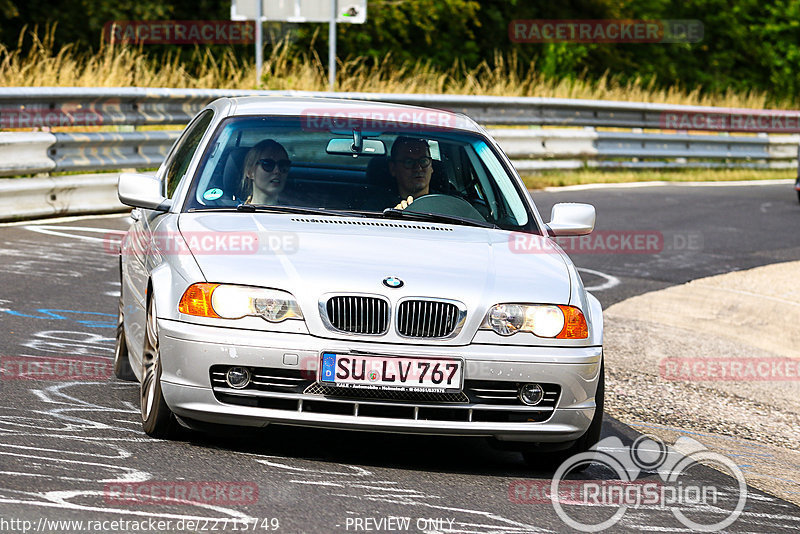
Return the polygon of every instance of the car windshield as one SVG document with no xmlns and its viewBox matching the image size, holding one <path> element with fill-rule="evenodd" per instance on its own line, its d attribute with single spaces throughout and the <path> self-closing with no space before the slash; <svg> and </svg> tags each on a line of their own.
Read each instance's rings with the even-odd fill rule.
<svg viewBox="0 0 800 534">
<path fill-rule="evenodd" d="M 417 214 L 432 214 L 455 224 L 474 222 L 509 230 L 537 231 L 518 186 L 493 148 L 482 136 L 464 131 L 439 128 L 396 128 L 371 131 L 346 128 L 301 118 L 247 116 L 228 119 L 221 124 L 207 148 L 189 191 L 184 210 L 190 211 L 244 207 L 272 206 L 269 211 L 280 211 L 277 206 L 364 214 L 377 217 L 413 217 Z M 385 213 L 410 196 L 414 199 L 410 205 L 400 207 L 408 213 Z"/>
</svg>

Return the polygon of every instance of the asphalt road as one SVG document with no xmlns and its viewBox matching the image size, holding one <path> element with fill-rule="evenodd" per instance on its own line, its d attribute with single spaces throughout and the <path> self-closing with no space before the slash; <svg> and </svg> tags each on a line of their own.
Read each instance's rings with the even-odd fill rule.
<svg viewBox="0 0 800 534">
<path fill-rule="evenodd" d="M 138 412 L 138 385 L 105 378 L 76 381 L 6 379 L 0 383 L 0 532 L 124 532 L 129 531 L 254 532 L 571 532 L 550 502 L 532 502 L 530 489 L 549 484 L 552 472 L 531 472 L 518 454 L 494 450 L 482 440 L 408 436 L 272 427 L 265 430 L 186 435 L 185 440 L 170 442 L 148 439 L 141 431 Z M 800 241 L 797 236 L 800 208 L 793 190 L 784 186 L 734 187 L 667 187 L 540 192 L 534 195 L 546 219 L 553 202 L 592 202 L 598 210 L 598 235 L 661 232 L 660 252 L 600 253 L 603 247 L 575 252 L 573 258 L 604 307 L 636 294 L 701 277 L 775 262 L 800 259 Z M 102 239 L 127 227 L 124 217 L 111 217 L 0 227 L 0 354 L 5 358 L 112 357 L 118 282 L 116 259 Z M 800 530 L 800 509 L 750 487 L 744 511 L 726 532 L 795 532 Z M 246 500 L 230 494 L 188 503 L 129 503 L 114 494 L 121 483 L 198 488 L 203 481 L 250 489 Z M 719 490 L 719 502 L 697 509 L 681 508 L 697 521 L 722 520 L 734 506 L 738 491 L 732 479 L 708 467 L 694 466 L 685 481 Z M 689 531 L 669 507 L 631 507 L 610 531 Z M 571 508 L 572 516 L 589 523 L 609 518 L 619 507 L 597 505 Z M 640 434 L 607 417 L 603 434 L 630 445 Z M 616 478 L 609 470 L 593 466 L 581 477 L 600 482 Z M 654 471 L 645 469 L 638 482 L 661 480 Z"/>
</svg>

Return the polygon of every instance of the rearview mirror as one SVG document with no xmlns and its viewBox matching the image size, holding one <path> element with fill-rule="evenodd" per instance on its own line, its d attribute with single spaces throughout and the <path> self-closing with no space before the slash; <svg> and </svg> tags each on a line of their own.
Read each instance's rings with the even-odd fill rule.
<svg viewBox="0 0 800 534">
<path fill-rule="evenodd" d="M 352 138 L 348 139 L 331 139 L 328 144 L 326 150 L 327 154 L 354 155 L 381 156 L 386 154 L 386 149 L 384 144 L 381 140 L 365 139 L 361 139 L 361 148 L 357 147 Z"/>
<path fill-rule="evenodd" d="M 594 228 L 596 217 L 595 207 L 589 204 L 577 203 L 559 203 L 554 205 L 551 211 L 551 220 L 547 225 L 549 231 L 552 236 L 577 236 L 586 235 L 592 232 Z"/>
<path fill-rule="evenodd" d="M 172 201 L 163 196 L 161 181 L 154 176 L 145 174 L 125 173 L 119 174 L 118 189 L 118 196 L 120 201 L 124 204 L 135 207 L 160 211 L 167 211 L 171 208 Z"/>
</svg>

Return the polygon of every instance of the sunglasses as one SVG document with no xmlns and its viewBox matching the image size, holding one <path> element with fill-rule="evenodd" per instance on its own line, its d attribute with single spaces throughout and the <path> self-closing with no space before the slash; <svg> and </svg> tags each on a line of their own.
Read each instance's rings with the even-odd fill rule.
<svg viewBox="0 0 800 534">
<path fill-rule="evenodd" d="M 432 158 L 428 157 L 422 157 L 417 159 L 410 158 L 399 160 L 393 160 L 396 162 L 400 163 L 407 169 L 411 169 L 418 165 L 422 168 L 426 168 L 430 166 L 432 162 Z"/>
<path fill-rule="evenodd" d="M 257 161 L 265 172 L 272 172 L 277 165 L 280 172 L 288 172 L 291 166 L 291 161 L 287 159 L 280 160 L 268 159 L 261 159 Z"/>
</svg>

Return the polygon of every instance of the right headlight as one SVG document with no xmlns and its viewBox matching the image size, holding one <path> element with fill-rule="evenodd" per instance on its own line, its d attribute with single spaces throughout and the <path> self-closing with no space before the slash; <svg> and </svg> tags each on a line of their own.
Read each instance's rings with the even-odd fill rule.
<svg viewBox="0 0 800 534">
<path fill-rule="evenodd" d="M 488 311 L 480 329 L 490 329 L 500 335 L 509 336 L 519 332 L 529 332 L 539 337 L 565 339 L 584 339 L 588 337 L 588 327 L 584 316 L 580 309 L 573 306 L 533 304 L 497 304 Z"/>
<path fill-rule="evenodd" d="M 247 316 L 257 316 L 273 323 L 278 323 L 288 319 L 303 319 L 302 313 L 295 299 L 290 293 L 278 290 L 245 286 L 205 283 L 192 284 L 184 293 L 179 304 L 179 311 L 189 315 L 230 319 L 237 319 Z"/>
</svg>

